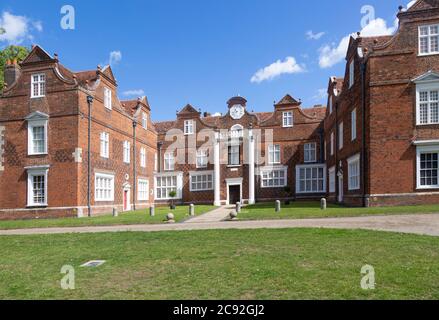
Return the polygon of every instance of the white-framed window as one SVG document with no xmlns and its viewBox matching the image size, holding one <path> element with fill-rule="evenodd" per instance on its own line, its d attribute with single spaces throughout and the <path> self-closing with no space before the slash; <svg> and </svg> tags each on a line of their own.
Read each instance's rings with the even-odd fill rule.
<svg viewBox="0 0 439 320">
<path fill-rule="evenodd" d="M 142 112 L 142 127 L 145 129 L 149 128 L 148 127 L 148 118 L 146 113 L 144 112 Z"/>
<path fill-rule="evenodd" d="M 419 27 L 419 55 L 439 54 L 439 24 L 437 25 L 428 25 Z"/>
<path fill-rule="evenodd" d="M 211 171 L 208 171 L 204 172 L 194 172 L 190 173 L 190 190 L 191 192 L 202 191 L 206 191 L 213 190 L 213 172 Z"/>
<path fill-rule="evenodd" d="M 296 166 L 296 193 L 324 193 L 326 190 L 326 166 L 323 164 L 319 164 L 317 165 L 302 165 Z"/>
<path fill-rule="evenodd" d="M 231 166 L 239 166 L 240 164 L 240 145 L 238 144 L 234 145 L 229 145 L 228 148 L 228 165 Z"/>
<path fill-rule="evenodd" d="M 329 96 L 329 114 L 332 114 L 333 108 L 333 96 L 331 96 L 333 95 Z"/>
<path fill-rule="evenodd" d="M 44 119 L 36 117 L 32 119 L 28 119 L 28 155 L 43 155 L 48 153 L 48 119 Z"/>
<path fill-rule="evenodd" d="M 102 132 L 100 135 L 100 153 L 101 157 L 105 158 L 109 158 L 109 133 L 105 132 Z"/>
<path fill-rule="evenodd" d="M 421 84 L 417 85 L 417 124 L 420 125 L 439 124 L 439 83 L 432 83 L 430 84 Z"/>
<path fill-rule="evenodd" d="M 280 145 L 269 145 L 268 148 L 268 164 L 272 165 L 273 164 L 280 164 L 281 162 L 281 156 Z"/>
<path fill-rule="evenodd" d="M 417 189 L 439 189 L 439 144 L 434 146 L 421 146 L 417 147 Z"/>
<path fill-rule="evenodd" d="M 316 162 L 317 160 L 317 156 L 316 143 L 306 143 L 304 146 L 304 162 L 307 163 Z"/>
<path fill-rule="evenodd" d="M 149 181 L 145 179 L 138 179 L 138 200 L 141 201 L 145 201 L 149 200 Z"/>
<path fill-rule="evenodd" d="M 349 88 L 350 88 L 354 85 L 355 77 L 355 64 L 354 59 L 352 59 L 349 66 Z"/>
<path fill-rule="evenodd" d="M 181 199 L 182 195 L 182 172 L 177 174 L 171 174 L 157 175 L 155 178 L 155 186 L 156 190 L 155 195 L 157 200 L 167 200 L 171 199 L 169 195 L 171 191 L 175 191 L 178 195 L 173 199 Z"/>
<path fill-rule="evenodd" d="M 331 132 L 330 141 L 330 155 L 333 156 L 334 154 L 334 148 L 335 150 L 334 146 L 335 148 L 334 143 L 335 143 L 334 132 Z"/>
<path fill-rule="evenodd" d="M 351 139 L 352 141 L 356 140 L 357 136 L 357 113 L 355 108 L 351 113 Z"/>
<path fill-rule="evenodd" d="M 31 77 L 31 98 L 37 98 L 44 97 L 46 93 L 46 78 L 45 74 L 33 74 Z"/>
<path fill-rule="evenodd" d="M 172 153 L 166 153 L 164 156 L 164 170 L 167 171 L 173 171 L 175 168 L 175 161 L 174 154 Z"/>
<path fill-rule="evenodd" d="M 146 166 L 146 149 L 142 147 L 141 149 L 140 147 L 140 166 L 143 168 L 147 167 Z"/>
<path fill-rule="evenodd" d="M 130 157 L 131 153 L 130 142 L 128 141 L 124 141 L 123 146 L 123 161 L 128 164 L 130 163 Z"/>
<path fill-rule="evenodd" d="M 289 111 L 290 112 L 283 112 L 283 127 L 293 127 L 293 112 Z"/>
<path fill-rule="evenodd" d="M 336 191 L 336 169 L 335 167 L 331 167 L 328 172 L 329 180 L 329 193 L 335 193 Z"/>
<path fill-rule="evenodd" d="M 261 188 L 278 188 L 285 187 L 287 184 L 287 176 L 288 168 L 286 167 L 267 167 L 265 168 L 261 168 L 260 172 L 261 180 Z"/>
<path fill-rule="evenodd" d="M 348 180 L 349 178 L 348 185 L 348 189 L 352 191 L 353 190 L 359 190 L 360 188 L 360 155 L 358 154 L 354 156 L 347 160 L 348 164 Z"/>
<path fill-rule="evenodd" d="M 194 134 L 194 121 L 192 120 L 185 120 L 184 125 L 184 134 L 186 135 L 190 135 Z"/>
<path fill-rule="evenodd" d="M 341 122 L 338 127 L 338 144 L 339 150 L 343 149 L 344 143 L 344 129 L 343 122 Z"/>
<path fill-rule="evenodd" d="M 158 170 L 158 155 L 156 152 L 154 155 L 154 171 L 157 172 Z"/>
<path fill-rule="evenodd" d="M 205 168 L 208 166 L 209 154 L 207 149 L 199 149 L 198 151 L 197 149 L 196 160 L 196 167 L 199 168 Z"/>
<path fill-rule="evenodd" d="M 112 93 L 110 89 L 106 87 L 104 89 L 104 104 L 105 108 L 109 109 L 110 111 L 112 108 Z"/>
<path fill-rule="evenodd" d="M 95 201 L 99 202 L 106 201 L 114 201 L 114 175 L 110 174 L 99 173 L 95 173 Z"/>
<path fill-rule="evenodd" d="M 39 207 L 48 205 L 48 174 L 49 166 L 43 167 L 32 167 L 26 168 L 28 177 L 27 186 L 27 207 Z"/>
</svg>

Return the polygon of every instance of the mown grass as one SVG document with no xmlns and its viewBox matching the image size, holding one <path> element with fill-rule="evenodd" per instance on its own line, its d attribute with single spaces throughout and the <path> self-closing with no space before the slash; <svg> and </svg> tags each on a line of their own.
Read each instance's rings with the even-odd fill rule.
<svg viewBox="0 0 439 320">
<path fill-rule="evenodd" d="M 303 229 L 287 229 L 283 230 L 239 230 L 136 233 L 85 234 L 30 236 L 10 236 L 0 237 L 0 299 L 439 299 L 439 238 L 368 231 Z M 374 266 L 376 274 L 376 289 L 368 291 L 361 289 L 361 269 L 365 264 Z M 60 273 L 63 264 L 75 267 L 75 290 L 61 290 L 60 281 L 65 275 Z M 94 259 L 108 260 L 103 266 L 94 269 L 80 268 L 81 264 Z"/>
<path fill-rule="evenodd" d="M 375 215 L 388 215 L 405 214 L 428 213 L 439 213 L 439 205 L 400 206 L 396 207 L 352 208 L 329 204 L 327 210 L 320 210 L 320 202 L 293 202 L 289 205 L 282 204 L 280 213 L 275 212 L 275 203 L 260 203 L 255 205 L 244 207 L 241 214 L 239 215 L 239 219 L 246 220 L 284 219 L 324 218 L 339 217 L 349 217 Z"/>
<path fill-rule="evenodd" d="M 149 209 L 147 209 L 122 213 L 117 217 L 109 215 L 87 218 L 71 218 L 49 219 L 20 220 L 8 221 L 0 221 L 0 229 L 3 230 L 33 228 L 68 227 L 100 226 L 123 225 L 148 224 L 157 224 L 165 222 L 167 214 L 172 212 L 175 216 L 176 223 L 188 218 L 189 218 L 189 206 L 177 206 L 175 210 L 170 210 L 169 207 L 159 207 L 155 208 L 155 216 L 151 217 L 149 214 Z M 200 205 L 195 207 L 195 214 L 200 215 L 216 208 L 212 206 Z"/>
</svg>

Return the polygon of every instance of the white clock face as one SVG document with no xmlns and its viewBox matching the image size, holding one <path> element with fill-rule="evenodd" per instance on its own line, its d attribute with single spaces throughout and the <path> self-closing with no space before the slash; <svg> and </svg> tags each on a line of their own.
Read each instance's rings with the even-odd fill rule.
<svg viewBox="0 0 439 320">
<path fill-rule="evenodd" d="M 231 117 L 236 120 L 240 119 L 244 116 L 245 110 L 244 112 L 244 107 L 240 105 L 236 105 L 232 107 L 231 106 L 230 113 Z"/>
</svg>

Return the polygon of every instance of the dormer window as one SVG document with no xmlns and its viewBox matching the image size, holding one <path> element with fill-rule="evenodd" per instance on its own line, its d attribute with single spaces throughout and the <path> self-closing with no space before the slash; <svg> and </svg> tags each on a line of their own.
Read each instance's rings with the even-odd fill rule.
<svg viewBox="0 0 439 320">
<path fill-rule="evenodd" d="M 45 80 L 46 80 L 45 74 L 33 74 L 31 78 L 31 98 L 37 98 L 44 97 L 46 92 Z"/>
<path fill-rule="evenodd" d="M 419 26 L 419 55 L 439 54 L 439 25 L 431 25 L 427 26 Z"/>
<path fill-rule="evenodd" d="M 27 117 L 26 119 L 28 123 L 28 155 L 44 155 L 48 153 L 47 141 L 48 129 L 48 122 L 49 116 L 40 112 L 36 112 Z"/>
<path fill-rule="evenodd" d="M 290 112 L 283 112 L 283 126 L 284 128 L 293 127 L 293 114 L 290 110 Z"/>
<path fill-rule="evenodd" d="M 145 129 L 147 129 L 147 114 L 144 112 L 142 112 L 142 127 Z"/>
<path fill-rule="evenodd" d="M 355 68 L 354 59 L 352 59 L 349 66 L 349 88 L 350 88 L 354 85 L 355 73 Z"/>
<path fill-rule="evenodd" d="M 194 124 L 193 120 L 186 120 L 184 123 L 184 134 L 187 135 L 192 135 L 194 132 Z"/>
<path fill-rule="evenodd" d="M 104 88 L 104 104 L 105 108 L 109 109 L 110 111 L 112 108 L 112 94 L 110 89 L 108 88 Z"/>
</svg>

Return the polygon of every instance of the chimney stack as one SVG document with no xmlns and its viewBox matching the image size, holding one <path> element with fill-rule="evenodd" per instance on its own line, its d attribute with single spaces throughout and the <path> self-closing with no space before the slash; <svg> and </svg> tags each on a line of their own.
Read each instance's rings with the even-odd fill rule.
<svg viewBox="0 0 439 320">
<path fill-rule="evenodd" d="M 4 71 L 4 79 L 5 83 L 9 88 L 16 81 L 17 81 L 21 74 L 21 69 L 17 62 L 17 58 L 13 60 L 8 60 Z"/>
</svg>

